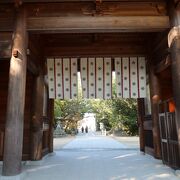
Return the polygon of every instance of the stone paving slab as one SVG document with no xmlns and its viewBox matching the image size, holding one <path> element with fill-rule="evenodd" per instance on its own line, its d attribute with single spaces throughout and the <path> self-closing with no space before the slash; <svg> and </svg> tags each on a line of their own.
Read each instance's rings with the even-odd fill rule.
<svg viewBox="0 0 180 180">
<path fill-rule="evenodd" d="M 27 175 L 26 180 L 177 180 L 179 179 L 175 174 L 174 170 L 166 166 L 164 166 L 160 160 L 157 160 L 150 156 L 141 154 L 138 150 L 128 149 L 127 151 L 126 146 L 108 137 L 83 135 L 85 136 L 79 136 L 75 139 L 66 145 L 61 149 L 57 151 L 55 155 L 50 157 L 45 160 L 43 165 L 38 167 L 30 166 L 26 169 Z"/>
<path fill-rule="evenodd" d="M 132 150 L 126 151 L 91 151 L 82 152 L 82 151 L 71 152 L 63 150 L 56 152 L 56 156 L 49 158 L 47 162 L 45 162 L 43 166 L 37 167 L 30 167 L 27 171 L 27 178 L 24 180 L 87 180 L 179 180 L 174 174 L 173 170 L 165 166 L 159 161 L 154 159 L 149 156 L 140 155 L 137 151 Z"/>
<path fill-rule="evenodd" d="M 102 136 L 90 136 L 87 134 L 83 135 L 85 136 L 76 136 L 78 137 L 63 147 L 62 149 L 75 149 L 73 150 L 80 149 L 112 149 L 120 149 L 127 148 L 127 146 L 115 140 L 108 137 Z"/>
<path fill-rule="evenodd" d="M 157 160 L 150 156 L 141 154 L 138 150 L 130 149 L 132 148 L 127 149 L 126 145 L 108 137 L 97 136 L 91 134 L 87 135 L 82 135 L 77 137 L 62 148 L 58 149 L 54 154 L 44 159 L 42 164 L 34 166 L 30 165 L 24 167 L 24 172 L 27 174 L 23 180 L 179 180 L 179 178 L 175 175 L 175 171 L 168 167 L 162 164 L 161 160 Z"/>
<path fill-rule="evenodd" d="M 112 136 L 108 136 L 123 144 L 127 146 L 128 148 L 139 149 L 140 146 L 139 141 L 139 137 L 137 136 L 126 136 L 128 137 L 125 136 L 121 137 L 123 136 L 118 136 L 110 135 Z"/>
<path fill-rule="evenodd" d="M 62 146 L 64 146 L 70 142 L 75 139 L 75 136 L 64 136 L 66 137 L 62 137 L 54 138 L 53 144 L 54 142 L 54 150 L 58 150 L 62 148 L 64 147 Z"/>
</svg>

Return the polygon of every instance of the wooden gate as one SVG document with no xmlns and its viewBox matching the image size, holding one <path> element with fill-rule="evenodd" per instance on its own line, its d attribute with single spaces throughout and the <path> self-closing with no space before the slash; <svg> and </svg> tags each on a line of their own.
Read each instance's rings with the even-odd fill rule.
<svg viewBox="0 0 180 180">
<path fill-rule="evenodd" d="M 159 121 L 160 129 L 161 141 L 162 157 L 163 163 L 164 163 L 176 169 L 180 167 L 180 160 L 178 148 L 178 139 L 176 121 L 175 116 L 175 112 L 169 112 L 165 111 L 167 112 L 159 113 Z M 167 110 L 166 107 L 165 109 Z"/>
</svg>

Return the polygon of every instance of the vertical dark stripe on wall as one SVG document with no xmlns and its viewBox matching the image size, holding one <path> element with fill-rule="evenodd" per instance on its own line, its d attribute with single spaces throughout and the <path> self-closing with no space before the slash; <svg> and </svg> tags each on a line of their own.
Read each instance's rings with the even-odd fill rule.
<svg viewBox="0 0 180 180">
<path fill-rule="evenodd" d="M 138 99 L 140 96 L 139 83 L 139 57 L 137 57 L 137 77 L 138 83 L 137 81 L 138 85 Z"/>
<path fill-rule="evenodd" d="M 131 62 L 130 57 L 128 57 L 129 63 L 129 96 L 131 99 Z"/>
<path fill-rule="evenodd" d="M 97 83 L 96 78 L 97 73 L 96 72 L 96 61 L 97 59 L 95 57 L 95 63 L 94 61 L 95 65 L 94 67 L 95 67 L 95 98 L 97 98 L 96 88 L 97 84 L 96 83 Z"/>
<path fill-rule="evenodd" d="M 105 70 L 104 57 L 103 58 L 103 99 L 105 99 Z"/>
<path fill-rule="evenodd" d="M 64 59 L 62 57 L 62 95 L 64 100 L 64 69 L 63 71 L 64 61 L 63 63 Z"/>
<path fill-rule="evenodd" d="M 71 78 L 71 66 L 72 68 L 71 63 L 71 58 L 69 58 L 69 76 L 70 80 L 69 78 L 70 90 L 70 99 L 72 99 L 72 92 L 71 81 L 72 83 Z"/>
<path fill-rule="evenodd" d="M 122 89 L 122 99 L 124 95 L 123 90 L 124 86 L 123 88 L 123 59 L 121 57 L 121 79 L 122 87 L 121 85 Z"/>
<path fill-rule="evenodd" d="M 55 97 L 56 99 L 56 61 L 54 57 L 54 87 Z"/>
<path fill-rule="evenodd" d="M 114 59 L 113 61 L 111 56 L 111 61 L 110 66 L 111 64 L 110 70 L 111 68 L 111 74 L 110 72 L 111 76 L 111 83 L 110 81 L 111 87 L 111 99 L 112 97 L 112 74 L 113 70 L 112 65 L 114 63 Z"/>
<path fill-rule="evenodd" d="M 87 77 L 86 75 L 87 79 L 86 78 L 87 81 L 87 98 L 89 98 L 89 58 L 87 58 Z"/>
</svg>

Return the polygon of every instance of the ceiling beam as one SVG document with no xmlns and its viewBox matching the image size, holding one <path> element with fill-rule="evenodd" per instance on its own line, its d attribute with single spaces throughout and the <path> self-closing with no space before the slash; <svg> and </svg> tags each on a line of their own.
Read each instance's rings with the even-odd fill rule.
<svg viewBox="0 0 180 180">
<path fill-rule="evenodd" d="M 84 2 L 82 1 L 86 2 L 90 2 L 90 1 L 94 2 L 96 0 L 23 0 L 23 2 L 27 3 L 31 3 L 44 2 L 42 3 L 49 2 Z M 101 1 L 110 2 L 122 2 L 120 1 L 125 2 L 136 2 L 137 0 L 103 0 Z M 165 2 L 165 0 L 149 0 L 151 1 L 147 0 L 138 0 L 139 3 L 140 2 Z M 14 0 L 1 0 L 0 4 L 3 3 L 1 4 L 5 3 L 4 4 L 10 3 L 14 3 Z"/>
<path fill-rule="evenodd" d="M 109 56 L 111 57 L 123 55 L 123 56 L 136 55 L 147 55 L 147 49 L 145 45 L 138 44 L 133 44 L 129 42 L 128 44 L 112 44 L 106 45 L 102 43 L 94 45 L 93 44 L 91 45 L 78 46 L 78 44 L 75 46 L 70 46 L 62 47 L 58 46 L 54 47 L 49 47 L 45 46 L 44 49 L 44 56 L 48 57 L 52 56 L 53 57 L 57 56 L 57 57 L 61 56 L 62 57 L 79 57 L 79 56 L 83 57 L 96 56 Z"/>
<path fill-rule="evenodd" d="M 51 32 L 57 32 L 68 33 L 77 32 L 86 33 L 91 32 L 89 33 L 104 32 L 158 32 L 163 31 L 169 28 L 169 17 L 167 16 L 113 16 L 109 17 L 101 16 L 94 17 L 88 16 L 82 16 L 78 17 L 72 16 L 74 17 L 38 17 L 28 18 L 27 21 L 27 27 L 28 31 L 32 31 Z M 12 31 L 13 27 L 13 19 L 5 18 L 0 18 L 0 31 Z"/>
<path fill-rule="evenodd" d="M 48 31 L 48 30 L 52 31 L 83 32 L 152 32 L 161 31 L 166 29 L 169 28 L 169 18 L 166 16 L 133 16 L 105 17 L 101 16 L 93 17 L 86 16 L 82 17 L 45 17 L 29 18 L 28 21 L 28 30 L 31 31 Z"/>
</svg>

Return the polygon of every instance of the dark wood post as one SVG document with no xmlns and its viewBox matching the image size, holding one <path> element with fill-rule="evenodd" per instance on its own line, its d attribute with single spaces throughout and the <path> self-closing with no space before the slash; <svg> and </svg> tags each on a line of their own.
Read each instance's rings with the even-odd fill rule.
<svg viewBox="0 0 180 180">
<path fill-rule="evenodd" d="M 40 160 L 42 157 L 42 147 L 43 129 L 43 108 L 43 100 L 44 96 L 43 92 L 44 88 L 44 80 L 42 72 L 40 72 L 40 75 L 36 77 L 35 78 L 34 84 L 33 99 L 33 105 L 32 109 L 33 109 L 32 115 L 31 128 L 31 153 L 30 151 L 31 156 L 31 160 Z"/>
<path fill-rule="evenodd" d="M 161 92 L 159 80 L 157 76 L 154 71 L 154 67 L 152 63 L 150 63 L 149 66 L 149 71 L 150 89 L 151 102 L 152 114 L 153 132 L 153 137 L 154 153 L 154 157 L 157 158 L 161 158 L 161 141 L 160 137 L 159 120 L 159 104 Z"/>
<path fill-rule="evenodd" d="M 176 122 L 178 137 L 179 157 L 180 155 L 180 27 L 175 27 L 170 31 L 169 36 L 169 46 L 171 50 L 172 66 L 171 64 L 172 75 L 173 93 L 174 100 L 175 102 L 175 106 Z"/>
<path fill-rule="evenodd" d="M 179 155 L 180 157 L 180 5 L 179 1 L 171 0 L 172 1 L 168 1 L 168 7 L 170 19 L 170 23 L 172 28 L 169 33 L 168 36 L 168 43 L 170 50 L 172 62 L 171 68 L 172 74 L 173 95 L 173 96 L 175 103 L 175 110 L 176 122 L 178 138 Z"/>
<path fill-rule="evenodd" d="M 16 175 L 20 173 L 21 171 L 22 148 L 23 144 L 23 133 L 24 111 L 25 97 L 26 75 L 26 71 L 27 59 L 26 55 L 27 43 L 26 20 L 25 10 L 22 5 L 17 11 L 16 14 L 16 23 L 14 33 L 12 51 L 12 56 L 10 61 L 9 80 L 8 94 L 7 109 L 7 114 L 5 130 L 4 154 L 3 159 L 3 169 L 2 174 L 6 176 Z"/>
<path fill-rule="evenodd" d="M 138 120 L 139 130 L 140 146 L 140 151 L 143 151 L 144 153 L 145 149 L 145 141 L 144 137 L 145 139 L 144 134 L 144 119 L 145 113 L 144 104 L 144 100 L 143 98 L 139 98 L 137 99 L 138 111 Z"/>
<path fill-rule="evenodd" d="M 53 130 L 54 126 L 53 128 L 54 118 L 54 100 L 53 99 L 49 99 L 48 104 L 48 116 L 50 119 L 49 134 L 49 152 L 53 152 Z"/>
</svg>

